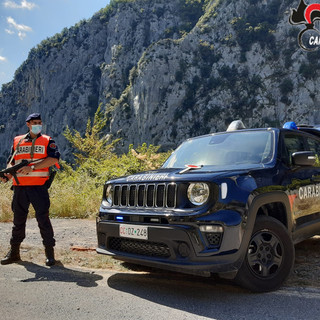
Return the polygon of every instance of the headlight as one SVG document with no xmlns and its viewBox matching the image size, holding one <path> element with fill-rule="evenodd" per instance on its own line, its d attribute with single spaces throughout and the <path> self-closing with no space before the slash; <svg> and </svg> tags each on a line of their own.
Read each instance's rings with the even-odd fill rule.
<svg viewBox="0 0 320 320">
<path fill-rule="evenodd" d="M 105 196 L 106 200 L 110 206 L 111 205 L 113 204 L 112 198 L 113 200 L 113 190 L 112 185 L 108 185 L 106 189 L 106 192 Z"/>
<path fill-rule="evenodd" d="M 198 182 L 200 183 L 191 183 L 188 188 L 187 193 L 189 199 L 192 204 L 195 205 L 199 206 L 204 204 L 208 199 L 210 194 L 209 187 L 207 183 L 202 183 Z"/>
</svg>

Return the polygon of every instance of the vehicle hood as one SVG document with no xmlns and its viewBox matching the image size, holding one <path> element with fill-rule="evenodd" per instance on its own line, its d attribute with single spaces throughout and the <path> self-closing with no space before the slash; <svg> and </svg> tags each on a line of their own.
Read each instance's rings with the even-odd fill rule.
<svg viewBox="0 0 320 320">
<path fill-rule="evenodd" d="M 117 183 L 121 184 L 134 183 L 148 183 L 153 182 L 157 183 L 162 182 L 168 182 L 173 181 L 177 182 L 182 181 L 211 181 L 219 178 L 228 177 L 233 177 L 239 175 L 248 174 L 253 171 L 258 170 L 265 168 L 259 165 L 250 169 L 226 170 L 214 170 L 207 168 L 203 168 L 195 170 L 191 170 L 181 174 L 182 168 L 175 168 L 154 170 L 142 172 L 135 174 L 122 177 L 108 181 L 107 183 Z"/>
</svg>

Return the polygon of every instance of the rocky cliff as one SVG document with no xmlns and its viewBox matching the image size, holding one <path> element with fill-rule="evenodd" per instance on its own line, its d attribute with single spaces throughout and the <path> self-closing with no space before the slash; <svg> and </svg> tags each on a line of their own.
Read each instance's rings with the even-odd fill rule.
<svg viewBox="0 0 320 320">
<path fill-rule="evenodd" d="M 28 58 L 16 72 L 14 80 L 3 86 L 0 95 L 0 151 L 4 159 L 7 155 L 13 136 L 22 132 L 26 115 L 35 111 L 41 112 L 46 125 L 45 131 L 55 137 L 65 159 L 70 157 L 70 149 L 62 133 L 67 125 L 83 133 L 88 119 L 92 117 L 100 103 L 108 116 L 109 120 L 105 133 L 115 138 L 123 138 L 119 150 L 126 151 L 129 143 L 140 144 L 144 142 L 160 145 L 165 149 L 174 147 L 187 137 L 223 130 L 230 121 L 241 118 L 248 127 L 277 126 L 288 120 L 311 124 L 320 123 L 319 96 L 316 87 L 318 79 L 319 51 L 307 52 L 298 47 L 297 36 L 302 27 L 289 25 L 290 8 L 298 8 L 298 1 L 280 0 L 170 0 L 115 0 L 87 21 L 81 21 L 77 25 L 41 42 L 37 47 L 31 50 Z"/>
</svg>

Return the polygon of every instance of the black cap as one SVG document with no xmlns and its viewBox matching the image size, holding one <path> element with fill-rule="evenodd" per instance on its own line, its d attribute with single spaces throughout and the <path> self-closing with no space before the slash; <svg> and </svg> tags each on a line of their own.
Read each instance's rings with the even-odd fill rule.
<svg viewBox="0 0 320 320">
<path fill-rule="evenodd" d="M 30 114 L 26 119 L 26 122 L 28 122 L 32 120 L 41 120 L 41 116 L 40 113 L 32 113 L 34 114 Z"/>
</svg>

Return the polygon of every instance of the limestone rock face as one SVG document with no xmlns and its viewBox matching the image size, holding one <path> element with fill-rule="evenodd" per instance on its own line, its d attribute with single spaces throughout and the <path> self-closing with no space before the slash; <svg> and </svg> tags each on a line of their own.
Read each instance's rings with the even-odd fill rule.
<svg viewBox="0 0 320 320">
<path fill-rule="evenodd" d="M 0 149 L 3 161 L 8 155 L 13 136 L 24 132 L 25 118 L 31 112 L 41 112 L 45 123 L 45 132 L 55 138 L 64 158 L 68 160 L 72 151 L 62 133 L 67 126 L 84 133 L 88 119 L 92 118 L 99 104 L 109 117 L 105 133 L 114 138 L 123 138 L 118 151 L 126 151 L 130 143 L 137 145 L 144 142 L 160 145 L 165 149 L 176 147 L 183 140 L 191 136 L 224 130 L 233 119 L 241 119 L 247 127 L 272 126 L 281 126 L 283 122 L 293 120 L 299 123 L 310 124 L 320 123 L 319 98 L 317 87 L 319 60 L 319 51 L 307 52 L 301 49 L 297 41 L 297 35 L 305 25 L 292 26 L 289 22 L 290 8 L 298 8 L 298 1 L 276 0 L 269 1 L 237 0 L 186 1 L 182 0 L 138 0 L 134 1 L 116 1 L 96 14 L 89 21 L 81 21 L 77 25 L 41 42 L 37 47 L 31 50 L 28 58 L 16 72 L 14 80 L 3 86 L 0 95 Z"/>
</svg>

